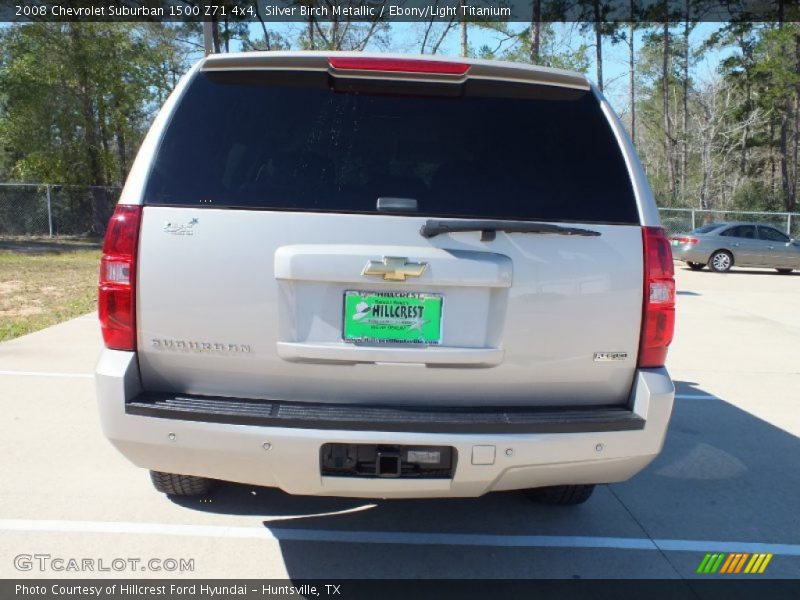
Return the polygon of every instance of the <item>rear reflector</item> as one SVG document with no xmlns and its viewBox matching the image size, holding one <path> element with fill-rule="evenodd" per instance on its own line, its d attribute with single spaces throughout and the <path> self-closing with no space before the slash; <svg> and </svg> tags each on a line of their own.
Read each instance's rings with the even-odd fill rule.
<svg viewBox="0 0 800 600">
<path fill-rule="evenodd" d="M 675 289 L 673 259 L 668 240 L 663 229 L 658 227 L 642 227 L 644 258 L 644 301 L 638 366 L 642 368 L 664 367 L 668 348 L 673 338 L 675 319 Z"/>
<path fill-rule="evenodd" d="M 434 74 L 457 75 L 463 75 L 470 69 L 468 64 L 454 62 L 407 59 L 340 57 L 330 57 L 329 62 L 330 66 L 339 70 L 354 70 Z"/>
<path fill-rule="evenodd" d="M 136 261 L 142 206 L 118 205 L 109 222 L 103 246 L 99 279 L 98 310 L 104 342 L 107 348 L 132 351 L 136 349 L 135 308 L 135 293 Z"/>
</svg>

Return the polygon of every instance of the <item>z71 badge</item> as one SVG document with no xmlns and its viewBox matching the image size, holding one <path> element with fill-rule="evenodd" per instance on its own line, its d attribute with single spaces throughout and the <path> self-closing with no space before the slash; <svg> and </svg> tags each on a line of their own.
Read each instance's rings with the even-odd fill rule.
<svg viewBox="0 0 800 600">
<path fill-rule="evenodd" d="M 625 361 L 628 357 L 628 352 L 594 352 L 594 361 L 597 362 L 620 361 Z"/>
</svg>

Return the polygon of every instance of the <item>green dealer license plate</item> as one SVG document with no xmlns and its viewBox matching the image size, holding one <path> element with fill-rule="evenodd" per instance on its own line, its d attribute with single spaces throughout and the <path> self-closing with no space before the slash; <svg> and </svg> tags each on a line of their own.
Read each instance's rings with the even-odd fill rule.
<svg viewBox="0 0 800 600">
<path fill-rule="evenodd" d="M 439 344 L 441 339 L 442 296 L 437 294 L 396 292 L 382 293 L 376 292 L 346 291 L 344 295 L 344 319 L 343 336 L 345 341 L 352 342 Z"/>
</svg>

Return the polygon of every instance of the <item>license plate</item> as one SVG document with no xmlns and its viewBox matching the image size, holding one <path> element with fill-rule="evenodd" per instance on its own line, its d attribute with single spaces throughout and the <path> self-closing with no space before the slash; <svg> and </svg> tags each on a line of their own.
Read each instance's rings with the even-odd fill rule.
<svg viewBox="0 0 800 600">
<path fill-rule="evenodd" d="M 437 294 L 406 292 L 392 292 L 386 293 L 376 292 L 346 291 L 344 295 L 344 316 L 343 339 L 348 342 L 363 342 L 424 344 L 435 345 L 441 342 L 442 307 L 443 297 Z"/>
</svg>

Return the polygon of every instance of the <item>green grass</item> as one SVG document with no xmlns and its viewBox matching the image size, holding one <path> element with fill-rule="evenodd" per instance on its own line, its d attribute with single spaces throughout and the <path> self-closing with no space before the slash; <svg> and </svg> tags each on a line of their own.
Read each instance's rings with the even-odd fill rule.
<svg viewBox="0 0 800 600">
<path fill-rule="evenodd" d="M 0 341 L 12 339 L 95 310 L 100 253 L 99 249 L 80 247 L 72 248 L 63 244 L 55 244 L 51 247 L 21 248 L 5 249 L 0 243 Z"/>
</svg>

